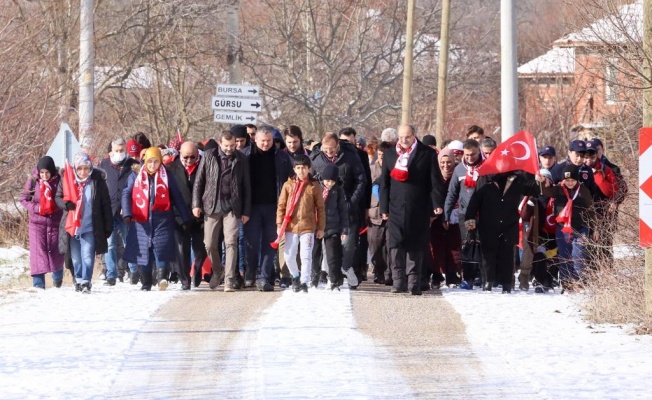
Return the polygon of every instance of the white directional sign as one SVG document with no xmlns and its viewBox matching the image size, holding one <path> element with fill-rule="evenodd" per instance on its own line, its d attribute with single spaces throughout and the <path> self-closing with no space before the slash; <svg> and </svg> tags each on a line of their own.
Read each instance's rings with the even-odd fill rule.
<svg viewBox="0 0 652 400">
<path fill-rule="evenodd" d="M 216 95 L 219 96 L 242 97 L 254 97 L 259 95 L 260 91 L 259 86 L 241 85 L 237 85 L 221 84 L 217 86 Z"/>
<path fill-rule="evenodd" d="M 214 112 L 214 122 L 220 123 L 241 124 L 257 124 L 257 114 L 253 113 L 244 113 L 228 111 L 216 110 Z"/>
<path fill-rule="evenodd" d="M 245 111 L 243 112 L 260 112 L 262 109 L 262 98 L 244 98 L 232 97 L 212 96 L 212 108 L 216 110 Z"/>
</svg>

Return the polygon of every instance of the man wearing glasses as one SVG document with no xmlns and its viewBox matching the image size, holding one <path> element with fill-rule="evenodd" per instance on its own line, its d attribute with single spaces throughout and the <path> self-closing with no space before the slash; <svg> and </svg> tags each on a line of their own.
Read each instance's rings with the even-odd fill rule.
<svg viewBox="0 0 652 400">
<path fill-rule="evenodd" d="M 196 271 L 194 275 L 194 286 L 198 287 L 201 281 L 201 268 L 207 256 L 204 244 L 203 221 L 193 215 L 190 225 L 184 230 L 182 221 L 177 211 L 175 211 L 175 232 L 178 249 L 177 261 L 173 265 L 173 269 L 178 275 L 182 285 L 182 290 L 190 290 L 191 248 L 194 255 L 194 259 Z M 178 157 L 168 165 L 168 169 L 176 181 L 189 212 L 190 214 L 191 209 L 193 185 L 196 179 L 200 158 L 197 145 L 193 142 L 187 141 L 181 145 Z"/>
</svg>

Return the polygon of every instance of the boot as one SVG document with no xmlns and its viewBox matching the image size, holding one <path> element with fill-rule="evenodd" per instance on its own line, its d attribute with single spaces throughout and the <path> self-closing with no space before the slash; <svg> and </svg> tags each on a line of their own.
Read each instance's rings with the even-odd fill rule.
<svg viewBox="0 0 652 400">
<path fill-rule="evenodd" d="M 489 281 L 487 282 L 486 282 L 483 288 L 483 291 L 486 291 L 491 292 L 493 287 L 493 282 Z"/>
<path fill-rule="evenodd" d="M 135 272 L 131 273 L 130 278 L 130 282 L 132 285 L 136 285 L 139 282 L 140 278 L 140 273 L 138 269 Z"/>
<path fill-rule="evenodd" d="M 141 290 L 146 291 L 151 291 L 152 283 L 152 274 L 150 274 L 146 273 L 142 275 L 141 280 L 142 283 Z"/>
</svg>

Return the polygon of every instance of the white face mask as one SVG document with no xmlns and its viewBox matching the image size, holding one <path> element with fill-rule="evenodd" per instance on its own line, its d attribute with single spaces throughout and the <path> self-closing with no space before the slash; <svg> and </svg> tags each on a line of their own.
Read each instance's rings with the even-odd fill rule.
<svg viewBox="0 0 652 400">
<path fill-rule="evenodd" d="M 113 151 L 110 155 L 110 159 L 113 164 L 119 164 L 126 158 L 126 154 L 125 152 L 117 153 L 113 153 Z"/>
</svg>

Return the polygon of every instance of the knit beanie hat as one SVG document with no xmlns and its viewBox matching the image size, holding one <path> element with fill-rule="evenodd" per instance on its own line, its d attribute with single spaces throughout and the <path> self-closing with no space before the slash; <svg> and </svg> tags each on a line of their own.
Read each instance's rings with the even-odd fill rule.
<svg viewBox="0 0 652 400">
<path fill-rule="evenodd" d="M 572 164 L 569 164 L 564 167 L 562 177 L 564 179 L 568 179 L 568 178 L 576 180 L 579 180 L 579 171 L 578 167 Z"/>
<path fill-rule="evenodd" d="M 37 169 L 39 172 L 43 169 L 45 169 L 49 171 L 52 176 L 56 175 L 58 173 L 57 172 L 54 161 L 50 156 L 44 156 L 38 161 L 37 165 Z"/>
<path fill-rule="evenodd" d="M 338 181 L 339 179 L 339 171 L 338 167 L 333 164 L 328 164 L 325 168 L 321 175 L 323 181 L 324 180 L 329 180 Z"/>
</svg>

